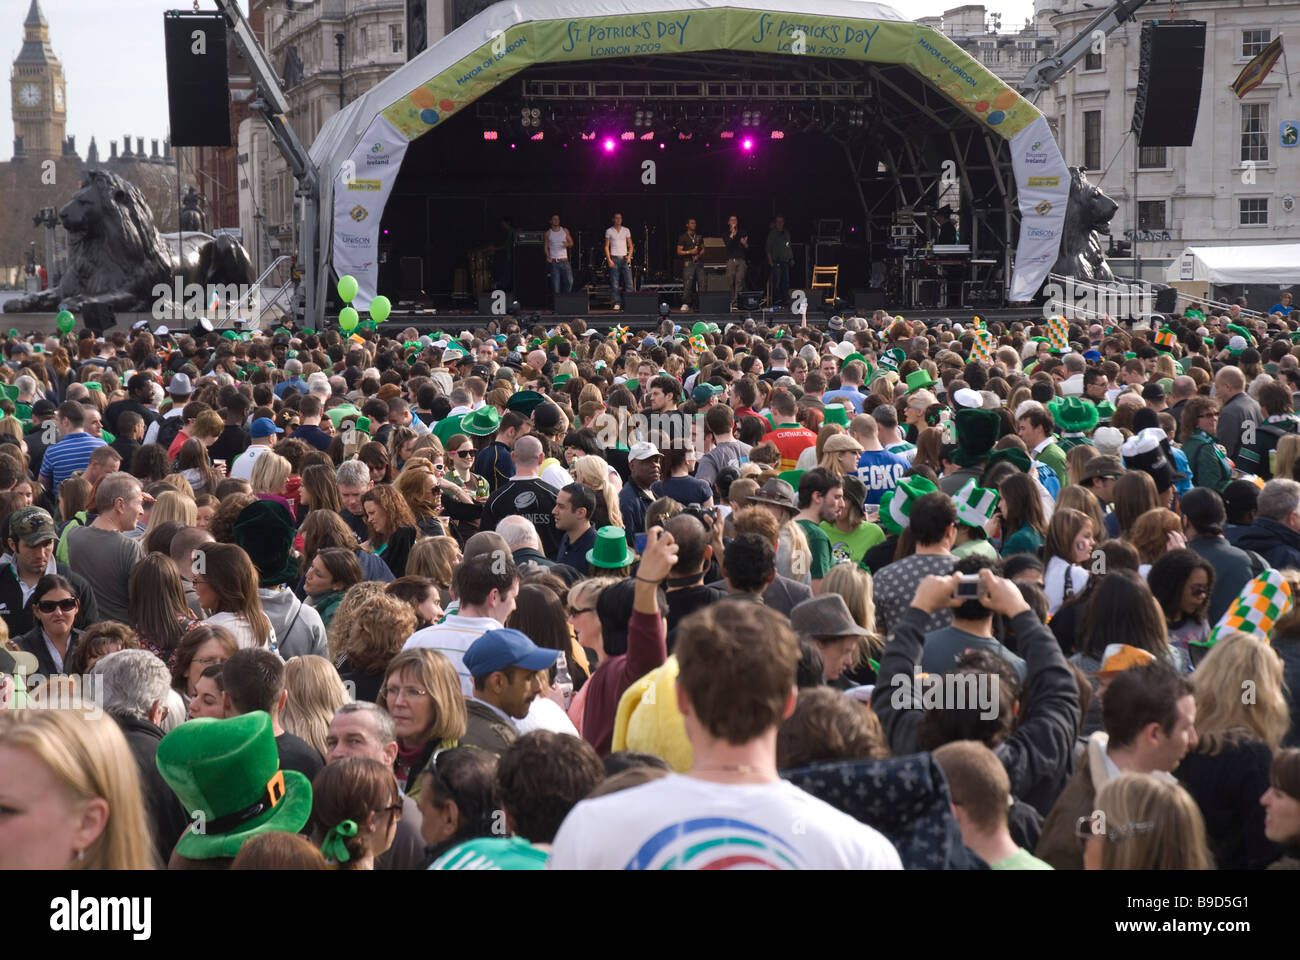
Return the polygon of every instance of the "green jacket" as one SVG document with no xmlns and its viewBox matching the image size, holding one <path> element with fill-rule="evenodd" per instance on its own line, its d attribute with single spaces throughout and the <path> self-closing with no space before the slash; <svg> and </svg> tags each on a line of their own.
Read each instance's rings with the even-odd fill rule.
<svg viewBox="0 0 1300 960">
<path fill-rule="evenodd" d="M 1183 443 L 1182 450 L 1188 461 L 1192 474 L 1191 480 L 1195 486 L 1203 486 L 1221 492 L 1232 480 L 1231 470 L 1226 461 L 1226 457 L 1209 434 L 1199 430 Z"/>
<path fill-rule="evenodd" d="M 1051 438 L 1048 443 L 1033 459 L 1040 461 L 1051 467 L 1056 474 L 1062 488 L 1069 484 L 1069 479 L 1066 454 L 1055 438 Z"/>
</svg>

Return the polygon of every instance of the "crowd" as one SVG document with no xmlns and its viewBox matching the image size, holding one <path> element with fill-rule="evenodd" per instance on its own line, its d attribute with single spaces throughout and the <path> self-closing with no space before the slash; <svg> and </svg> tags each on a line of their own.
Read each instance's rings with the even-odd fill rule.
<svg viewBox="0 0 1300 960">
<path fill-rule="evenodd" d="M 93 869 L 564 869 L 568 868 L 1249 869 L 1300 868 L 1300 314 L 1248 318 L 1236 307 L 1141 324 L 911 322 L 882 312 L 778 329 L 751 320 L 651 330 L 494 321 L 479 333 L 282 330 L 265 334 L 135 331 L 3 339 L 0 400 L 0 866 Z"/>
</svg>

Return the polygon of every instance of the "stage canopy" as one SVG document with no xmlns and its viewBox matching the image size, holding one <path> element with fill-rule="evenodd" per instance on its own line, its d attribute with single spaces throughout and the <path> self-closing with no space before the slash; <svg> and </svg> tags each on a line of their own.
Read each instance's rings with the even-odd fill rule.
<svg viewBox="0 0 1300 960">
<path fill-rule="evenodd" d="M 1186 281 L 1202 281 L 1217 285 L 1248 284 L 1275 284 L 1285 286 L 1295 283 L 1297 268 L 1300 263 L 1300 243 L 1213 247 L 1197 246 L 1186 247 L 1167 269 L 1166 278 L 1167 282 Z"/>
<path fill-rule="evenodd" d="M 531 65 L 711 51 L 735 51 L 887 65 L 908 70 L 991 133 L 1009 142 L 1021 223 L 1009 299 L 1030 300 L 1056 260 L 1071 177 L 1045 120 L 1037 109 L 941 33 L 910 21 L 887 5 L 853 0 L 818 0 L 816 14 L 794 8 L 808 6 L 801 0 L 747 0 L 743 7 L 721 0 L 523 0 L 499 3 L 478 14 L 329 119 L 312 146 L 311 155 L 321 174 L 320 246 L 339 275 L 353 274 L 361 288 L 353 304 L 364 310 L 377 293 L 380 221 L 410 142 L 432 132 L 447 119 Z M 321 269 L 318 280 L 323 303 L 330 277 Z"/>
</svg>

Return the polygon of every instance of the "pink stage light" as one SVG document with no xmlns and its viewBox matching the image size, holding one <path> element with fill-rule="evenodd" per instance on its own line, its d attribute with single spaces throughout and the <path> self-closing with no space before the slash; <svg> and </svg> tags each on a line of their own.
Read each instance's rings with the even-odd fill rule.
<svg viewBox="0 0 1300 960">
<path fill-rule="evenodd" d="M 625 131 L 620 135 L 620 139 L 624 141 L 632 141 L 636 139 L 636 134 L 632 131 Z"/>
<path fill-rule="evenodd" d="M 499 136 L 498 132 L 495 130 L 485 130 L 483 133 L 483 139 L 486 141 L 494 141 L 498 140 Z"/>
<path fill-rule="evenodd" d="M 783 140 L 785 136 L 784 132 L 780 130 L 772 130 L 770 133 L 770 140 Z"/>
<path fill-rule="evenodd" d="M 746 137 L 742 142 L 742 149 L 747 152 L 751 151 L 753 150 L 754 142 L 752 138 Z"/>
<path fill-rule="evenodd" d="M 537 133 L 533 134 L 530 138 L 531 141 L 544 141 L 544 131 L 538 131 Z"/>
<path fill-rule="evenodd" d="M 594 140 L 598 137 L 595 132 L 584 132 L 580 134 L 582 140 L 587 141 Z"/>
<path fill-rule="evenodd" d="M 649 131 L 641 135 L 639 139 L 642 141 L 652 141 L 655 135 L 653 131 Z"/>
<path fill-rule="evenodd" d="M 608 153 L 615 151 L 615 142 L 613 138 L 607 137 L 604 141 L 603 146 L 604 150 Z"/>
<path fill-rule="evenodd" d="M 689 132 L 679 132 L 678 137 L 679 141 L 689 141 L 693 139 L 693 133 Z"/>
<path fill-rule="evenodd" d="M 733 139 L 735 135 L 733 131 L 728 130 L 724 130 L 719 134 L 720 138 L 726 140 Z"/>
<path fill-rule="evenodd" d="M 661 142 L 658 146 L 660 150 L 665 149 L 665 144 Z"/>
</svg>

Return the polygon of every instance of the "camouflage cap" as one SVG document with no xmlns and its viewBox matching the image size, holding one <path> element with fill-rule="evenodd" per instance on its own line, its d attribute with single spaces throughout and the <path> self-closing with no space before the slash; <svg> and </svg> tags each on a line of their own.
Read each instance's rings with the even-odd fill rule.
<svg viewBox="0 0 1300 960">
<path fill-rule="evenodd" d="M 34 506 L 27 506 L 16 511 L 9 517 L 8 534 L 11 539 L 20 540 L 28 546 L 36 546 L 56 540 L 56 530 L 54 522 L 50 514 L 42 508 Z"/>
</svg>

